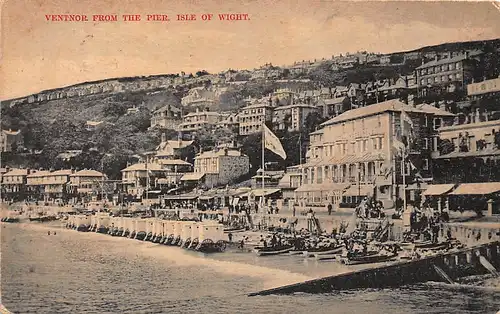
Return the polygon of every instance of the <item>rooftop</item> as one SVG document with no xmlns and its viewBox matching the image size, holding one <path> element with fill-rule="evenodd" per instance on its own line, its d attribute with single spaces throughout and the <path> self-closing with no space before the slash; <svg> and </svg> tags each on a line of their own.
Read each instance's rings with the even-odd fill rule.
<svg viewBox="0 0 500 314">
<path fill-rule="evenodd" d="M 226 150 L 224 149 L 220 149 L 222 150 L 214 151 L 207 151 L 202 153 L 195 157 L 197 158 L 194 159 L 205 158 L 216 157 L 221 156 L 225 156 L 226 154 Z M 227 156 L 238 157 L 242 156 L 246 156 L 239 151 L 237 150 L 228 149 L 227 152 Z"/>
<path fill-rule="evenodd" d="M 89 169 L 86 169 L 78 171 L 70 176 L 74 177 L 78 177 L 76 176 L 85 177 L 103 177 L 104 175 L 104 174 L 98 171 Z"/>
<path fill-rule="evenodd" d="M 398 100 L 395 99 L 387 101 L 355 109 L 345 112 L 340 115 L 329 120 L 320 125 L 325 126 L 352 120 L 374 115 L 386 112 L 399 112 L 403 111 L 411 113 L 430 114 L 447 116 L 454 115 L 447 112 L 434 107 L 428 105 L 424 106 L 415 107 L 405 104 Z"/>
<path fill-rule="evenodd" d="M 479 50 L 473 50 L 475 51 L 471 51 L 468 53 L 468 57 L 464 54 L 461 54 L 451 58 L 445 58 L 437 60 L 433 60 L 422 65 L 416 68 L 417 70 L 420 69 L 427 68 L 433 66 L 442 65 L 450 63 L 462 61 L 466 59 L 469 57 L 474 57 L 479 55 L 483 52 Z"/>
<path fill-rule="evenodd" d="M 26 169 L 19 169 L 15 168 L 17 169 L 12 169 L 8 171 L 8 172 L 3 175 L 4 177 L 13 176 L 26 176 L 28 174 L 28 170 Z"/>
<path fill-rule="evenodd" d="M 149 163 L 148 162 L 147 167 L 145 163 L 136 163 L 138 164 L 134 164 L 120 171 L 123 171 L 121 172 L 128 171 L 146 171 L 146 168 L 148 169 L 147 170 L 155 171 L 159 171 L 163 170 L 161 167 L 161 165 L 157 163 Z"/>
</svg>

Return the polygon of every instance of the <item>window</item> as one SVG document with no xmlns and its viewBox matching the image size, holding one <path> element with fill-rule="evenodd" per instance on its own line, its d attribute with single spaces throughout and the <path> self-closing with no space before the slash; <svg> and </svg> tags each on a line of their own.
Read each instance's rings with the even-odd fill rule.
<svg viewBox="0 0 500 314">
<path fill-rule="evenodd" d="M 378 149 L 382 150 L 383 148 L 383 137 L 379 137 L 378 140 Z"/>
<path fill-rule="evenodd" d="M 377 138 L 373 138 L 372 141 L 372 146 L 374 150 L 377 150 L 378 149 L 377 142 Z"/>
<path fill-rule="evenodd" d="M 429 139 L 427 138 L 422 139 L 424 140 L 423 143 L 423 149 L 427 149 L 425 150 L 429 149 Z"/>
<path fill-rule="evenodd" d="M 367 151 L 368 147 L 367 148 L 368 144 L 368 140 L 364 140 L 363 143 L 363 152 Z"/>
<path fill-rule="evenodd" d="M 440 128 L 441 126 L 441 118 L 434 118 L 434 130 L 436 130 Z"/>
<path fill-rule="evenodd" d="M 429 160 L 427 159 L 423 159 L 423 170 L 429 170 Z"/>
</svg>

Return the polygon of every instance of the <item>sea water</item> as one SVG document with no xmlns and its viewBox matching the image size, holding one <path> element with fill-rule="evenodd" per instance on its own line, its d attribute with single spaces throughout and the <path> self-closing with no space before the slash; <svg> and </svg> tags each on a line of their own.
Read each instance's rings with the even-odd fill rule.
<svg viewBox="0 0 500 314">
<path fill-rule="evenodd" d="M 1 288 L 2 302 L 12 313 L 290 313 L 496 313 L 500 308 L 500 287 L 499 280 L 487 276 L 473 279 L 456 286 L 438 283 L 418 284 L 395 289 L 360 290 L 336 292 L 327 294 L 298 294 L 283 296 L 247 297 L 248 293 L 264 289 L 351 270 L 335 262 L 320 262 L 295 256 L 280 256 L 258 257 L 251 253 L 228 253 L 205 255 L 179 248 L 93 233 L 84 233 L 63 229 L 59 225 L 29 224 L 1 224 Z"/>
</svg>

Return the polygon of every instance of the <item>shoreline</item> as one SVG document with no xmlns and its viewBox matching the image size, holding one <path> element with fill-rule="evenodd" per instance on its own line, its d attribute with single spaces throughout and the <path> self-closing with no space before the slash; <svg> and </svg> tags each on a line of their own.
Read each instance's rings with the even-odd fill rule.
<svg viewBox="0 0 500 314">
<path fill-rule="evenodd" d="M 240 276 L 254 278 L 259 278 L 263 280 L 262 286 L 264 289 L 318 278 L 317 276 L 310 276 L 288 270 L 277 268 L 272 268 L 241 262 L 221 260 L 192 251 L 187 251 L 179 247 L 158 244 L 131 239 L 124 237 L 117 237 L 91 232 L 79 232 L 75 230 L 66 229 L 63 225 L 59 225 L 55 222 L 43 223 L 39 223 L 22 222 L 8 225 L 15 225 L 20 228 L 36 231 L 57 231 L 56 237 L 60 235 L 78 235 L 84 241 L 86 237 L 95 239 L 99 238 L 109 242 L 116 242 L 123 243 L 127 241 L 137 250 L 134 254 L 141 254 L 143 257 L 172 262 L 177 266 L 198 266 L 209 267 L 222 274 Z M 132 252 L 124 252 L 127 254 Z"/>
</svg>

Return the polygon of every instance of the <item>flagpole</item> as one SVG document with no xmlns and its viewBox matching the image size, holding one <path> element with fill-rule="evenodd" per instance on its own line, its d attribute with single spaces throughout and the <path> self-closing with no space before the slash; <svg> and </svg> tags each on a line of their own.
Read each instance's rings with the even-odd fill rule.
<svg viewBox="0 0 500 314">
<path fill-rule="evenodd" d="M 406 156 L 406 147 L 407 143 L 409 145 L 409 138 L 406 138 L 406 143 L 404 142 L 403 141 L 402 157 L 401 161 L 402 165 L 401 164 L 402 170 L 402 185 L 403 205 L 403 213 L 406 209 L 406 164 L 405 160 Z M 403 112 L 406 119 L 407 116 L 405 112 L 404 114 L 404 111 L 401 111 L 400 121 L 401 127 L 400 125 L 401 131 L 401 135 L 403 139 L 404 133 L 404 125 L 405 121 L 403 121 Z"/>
<path fill-rule="evenodd" d="M 407 210 L 406 209 L 406 164 L 405 160 L 406 148 L 403 148 L 402 165 L 402 174 L 403 196 L 403 211 Z"/>
<path fill-rule="evenodd" d="M 146 195 L 145 193 L 146 199 L 146 205 L 148 209 L 148 213 L 149 211 L 149 205 L 148 207 L 149 199 L 149 178 L 148 161 L 148 155 L 146 155 L 146 162 L 145 166 L 146 172 Z"/>
<path fill-rule="evenodd" d="M 265 129 L 265 122 L 263 122 L 262 127 L 262 157 L 261 155 L 262 161 L 262 171 L 261 175 L 262 185 L 262 198 L 261 196 L 262 203 L 262 207 L 263 209 L 265 204 L 264 199 L 265 197 L 264 192 L 265 184 L 264 180 L 265 170 Z"/>
</svg>

